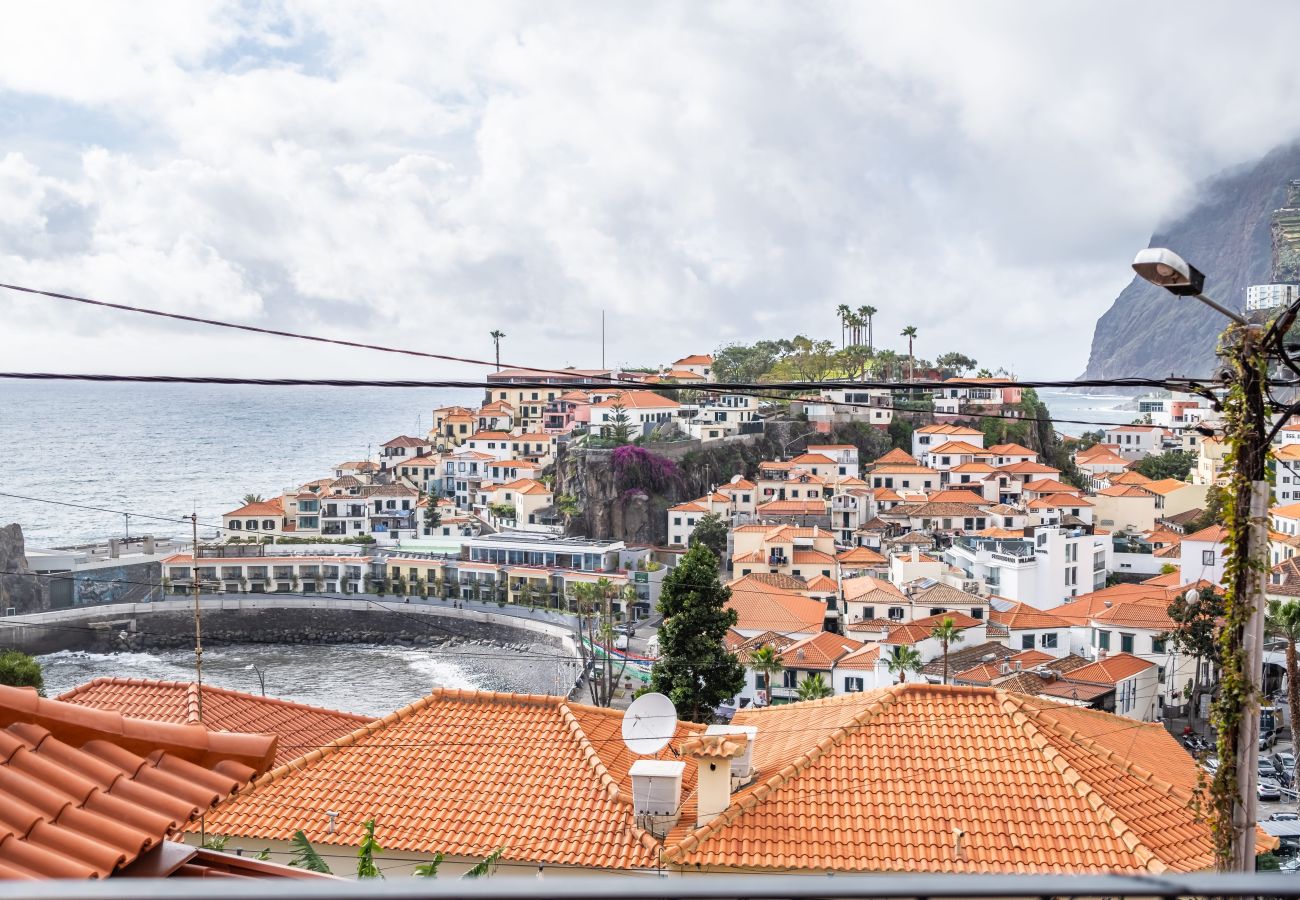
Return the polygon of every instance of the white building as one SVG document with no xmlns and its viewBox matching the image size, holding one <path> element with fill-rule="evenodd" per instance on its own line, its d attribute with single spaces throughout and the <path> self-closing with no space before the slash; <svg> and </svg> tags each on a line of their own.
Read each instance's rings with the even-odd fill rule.
<svg viewBox="0 0 1300 900">
<path fill-rule="evenodd" d="M 1112 565 L 1113 546 L 1109 534 L 1092 534 L 1091 528 L 1041 525 L 1032 529 L 1031 536 L 1010 539 L 964 535 L 954 536 L 952 545 L 943 553 L 945 561 L 962 570 L 967 578 L 980 582 L 984 592 L 1044 610 L 1056 607 L 1068 599 L 1103 587 Z"/>
<path fill-rule="evenodd" d="M 631 435 L 636 436 L 649 433 L 654 427 L 677 419 L 682 408 L 678 402 L 651 391 L 629 389 L 590 406 L 592 433 L 607 436 L 611 433 L 621 409 Z"/>
<path fill-rule="evenodd" d="M 1126 460 L 1134 460 L 1163 452 L 1164 429 L 1153 425 L 1127 425 L 1125 426 L 1113 426 L 1104 430 L 1104 443 L 1115 446 L 1117 454 Z"/>
<path fill-rule="evenodd" d="M 1213 525 L 1193 534 L 1184 536 L 1181 543 L 1180 567 L 1182 583 L 1190 584 L 1205 580 L 1222 586 L 1227 552 L 1226 539 L 1227 529 L 1220 525 Z"/>
<path fill-rule="evenodd" d="M 1246 291 L 1246 302 L 1245 307 L 1247 311 L 1266 310 L 1290 305 L 1300 299 L 1300 285 L 1294 284 L 1262 284 L 1247 286 Z"/>
</svg>

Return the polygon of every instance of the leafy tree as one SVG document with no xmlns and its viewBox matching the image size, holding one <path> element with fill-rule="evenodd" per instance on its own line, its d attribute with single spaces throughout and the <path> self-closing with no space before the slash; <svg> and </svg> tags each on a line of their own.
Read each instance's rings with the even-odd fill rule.
<svg viewBox="0 0 1300 900">
<path fill-rule="evenodd" d="M 428 492 L 421 492 L 421 496 L 426 504 L 423 515 L 423 522 L 426 533 L 430 534 L 441 525 L 441 513 L 437 505 L 437 498 Z"/>
<path fill-rule="evenodd" d="M 1196 461 L 1196 454 L 1179 450 L 1172 450 L 1162 454 L 1148 456 L 1135 463 L 1132 469 L 1153 480 L 1159 480 L 1170 478 L 1185 481 Z"/>
<path fill-rule="evenodd" d="M 896 378 L 900 362 L 900 358 L 895 351 L 886 349 L 874 353 L 870 368 L 872 376 L 880 380 L 891 380 Z"/>
<path fill-rule="evenodd" d="M 683 718 L 697 722 L 709 721 L 716 707 L 727 698 L 734 697 L 744 687 L 744 668 L 724 644 L 726 632 L 737 623 L 737 611 L 726 607 L 732 593 L 719 581 L 717 557 L 705 546 L 697 544 L 686 553 L 677 567 L 664 578 L 658 609 L 665 618 L 659 633 L 661 655 L 652 668 L 651 683 L 654 690 L 668 695 Z"/>
<path fill-rule="evenodd" d="M 225 850 L 228 844 L 229 839 L 229 835 L 214 835 L 209 837 L 201 843 L 202 849 L 211 850 L 221 852 Z"/>
<path fill-rule="evenodd" d="M 771 645 L 764 645 L 751 653 L 749 659 L 749 666 L 757 673 L 763 676 L 763 688 L 770 703 L 773 676 L 784 669 L 784 660 L 780 653 Z"/>
<path fill-rule="evenodd" d="M 620 396 L 611 406 L 611 413 L 606 433 L 616 444 L 623 445 L 629 443 L 631 439 L 631 428 L 630 421 Z"/>
<path fill-rule="evenodd" d="M 764 376 L 771 372 L 778 359 L 790 349 L 788 341 L 760 341 L 751 345 L 733 344 L 715 350 L 713 372 L 718 381 L 749 383 L 757 382 Z"/>
<path fill-rule="evenodd" d="M 720 560 L 724 558 L 726 550 L 729 530 L 727 526 L 719 514 L 709 513 L 699 520 L 690 538 L 690 545 L 702 544 L 706 547 Z"/>
<path fill-rule="evenodd" d="M 462 879 L 473 880 L 482 877 L 489 876 L 494 873 L 504 853 L 504 848 L 498 848 L 462 875 Z"/>
<path fill-rule="evenodd" d="M 1291 722 L 1295 723 L 1300 722 L 1300 666 L 1297 662 L 1296 642 L 1300 640 L 1300 602 L 1292 601 L 1284 603 L 1273 599 L 1269 603 L 1265 624 L 1266 632 L 1275 637 L 1282 638 L 1284 642 L 1285 664 L 1287 675 L 1287 697 Z M 1296 771 L 1290 774 L 1295 777 Z"/>
<path fill-rule="evenodd" d="M 1190 720 L 1195 720 L 1200 704 L 1200 697 L 1209 686 L 1211 668 L 1217 669 L 1220 660 L 1217 638 L 1220 621 L 1226 612 L 1224 595 L 1211 590 L 1191 590 L 1176 598 L 1166 610 L 1176 626 L 1166 636 L 1179 651 L 1196 659 L 1196 674 L 1187 691 L 1191 706 Z"/>
<path fill-rule="evenodd" d="M 895 647 L 892 652 L 886 659 L 886 665 L 889 672 L 897 677 L 897 683 L 901 684 L 906 682 L 908 672 L 919 672 L 923 666 L 920 654 L 915 648 L 910 646 L 901 645 Z"/>
<path fill-rule="evenodd" d="M 444 860 L 444 854 L 439 852 L 428 862 L 417 865 L 413 870 L 414 877 L 436 878 L 439 867 Z"/>
<path fill-rule="evenodd" d="M 1161 565 L 1159 570 L 1159 574 L 1164 575 L 1173 574 L 1178 572 L 1180 568 L 1176 565 L 1171 563 L 1166 563 Z"/>
<path fill-rule="evenodd" d="M 956 625 L 954 619 L 950 617 L 945 617 L 932 629 L 931 636 L 941 643 L 943 658 L 943 667 L 942 684 L 948 684 L 949 646 L 960 643 L 965 639 Z"/>
<path fill-rule="evenodd" d="M 821 673 L 814 673 L 799 683 L 797 691 L 798 699 L 802 701 L 822 699 L 831 696 L 833 692 L 831 686 L 827 684 Z"/>
<path fill-rule="evenodd" d="M 1187 525 L 1187 533 L 1190 534 L 1216 524 L 1221 524 L 1223 520 L 1223 509 L 1226 496 L 1226 491 L 1223 486 L 1213 485 L 1208 488 L 1206 498 L 1206 504 L 1201 515 Z"/>
<path fill-rule="evenodd" d="M 841 347 L 845 348 L 845 334 L 849 324 L 853 316 L 852 310 L 845 304 L 840 304 L 836 310 L 837 315 L 841 322 Z"/>
<path fill-rule="evenodd" d="M 912 449 L 912 437 L 915 427 L 910 421 L 894 416 L 888 427 L 888 431 L 893 448 L 901 448 L 910 453 Z"/>
<path fill-rule="evenodd" d="M 815 340 L 799 334 L 790 341 L 790 350 L 783 355 L 769 373 L 774 380 L 822 381 L 832 375 L 836 361 L 836 353 L 831 341 Z"/>
<path fill-rule="evenodd" d="M 245 506 L 264 502 L 264 499 L 262 495 L 253 493 L 243 494 L 242 501 Z"/>
<path fill-rule="evenodd" d="M 330 867 L 324 859 L 315 850 L 304 833 L 301 829 L 294 833 L 290 843 L 294 851 L 288 865 L 303 868 L 309 871 L 324 874 L 332 874 Z"/>
<path fill-rule="evenodd" d="M 1075 446 L 1079 449 L 1087 449 L 1103 442 L 1104 438 L 1104 433 L 1100 430 L 1084 431 L 1079 437 Z"/>
<path fill-rule="evenodd" d="M 375 825 L 374 818 L 363 823 L 363 835 L 357 853 L 358 859 L 356 875 L 359 879 L 368 878 L 384 878 L 374 861 L 375 854 L 382 852 L 382 848 L 378 843 L 374 835 Z"/>
<path fill-rule="evenodd" d="M 40 696 L 44 696 L 44 686 L 42 670 L 39 662 L 31 656 L 16 650 L 0 651 L 0 684 L 18 687 L 34 687 Z"/>
<path fill-rule="evenodd" d="M 959 376 L 976 367 L 977 361 L 958 352 L 950 352 L 940 355 L 935 361 L 937 367 L 944 376 L 948 377 Z"/>
<path fill-rule="evenodd" d="M 570 584 L 568 590 L 576 612 L 577 643 L 584 662 L 584 667 L 590 674 L 586 681 L 593 705 L 607 707 L 611 705 L 616 684 L 626 670 L 627 657 L 619 658 L 617 666 L 611 651 L 614 643 L 614 618 L 611 611 L 611 602 L 619 590 L 606 578 L 601 577 L 596 583 L 575 582 Z"/>
<path fill-rule="evenodd" d="M 871 351 L 863 346 L 856 345 L 842 349 L 833 355 L 832 364 L 846 378 L 857 380 L 864 378 L 869 370 L 873 357 Z"/>
</svg>

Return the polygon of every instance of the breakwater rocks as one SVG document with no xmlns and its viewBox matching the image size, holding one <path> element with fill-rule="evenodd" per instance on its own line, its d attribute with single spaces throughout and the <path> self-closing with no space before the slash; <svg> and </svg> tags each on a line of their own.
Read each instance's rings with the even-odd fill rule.
<svg viewBox="0 0 1300 900">
<path fill-rule="evenodd" d="M 506 649 L 546 647 L 571 651 L 573 642 L 565 625 L 536 616 L 515 616 L 422 603 L 389 603 L 380 608 L 356 601 L 303 601 L 246 600 L 237 602 L 205 601 L 202 610 L 202 633 L 205 644 L 387 644 L 399 646 L 434 647 L 479 643 Z M 14 620 L 7 636 L 25 652 L 38 654 L 64 650 L 90 650 L 99 652 L 168 650 L 193 647 L 195 632 L 193 608 L 180 600 L 148 604 L 126 604 L 22 618 L 21 626 Z"/>
</svg>

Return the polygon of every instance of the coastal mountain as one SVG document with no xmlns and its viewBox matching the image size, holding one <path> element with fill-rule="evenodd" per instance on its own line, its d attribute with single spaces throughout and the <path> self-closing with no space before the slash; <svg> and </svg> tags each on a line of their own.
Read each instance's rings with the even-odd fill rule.
<svg viewBox="0 0 1300 900">
<path fill-rule="evenodd" d="M 1244 310 L 1246 286 L 1272 282 L 1273 248 L 1271 221 L 1274 210 L 1285 205 L 1288 181 L 1300 178 L 1300 142 L 1277 148 L 1257 162 L 1221 173 L 1199 187 L 1195 206 L 1151 236 L 1150 246 L 1168 246 L 1207 274 L 1206 293 L 1229 308 Z M 1222 316 L 1192 299 L 1180 300 L 1136 277 L 1097 322 L 1084 378 L 1185 376 L 1205 376 L 1214 371 L 1216 338 L 1226 324 Z"/>
</svg>

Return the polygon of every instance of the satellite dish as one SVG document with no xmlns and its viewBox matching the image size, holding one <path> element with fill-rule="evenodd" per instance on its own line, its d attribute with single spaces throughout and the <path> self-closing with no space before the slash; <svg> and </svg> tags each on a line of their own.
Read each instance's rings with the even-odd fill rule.
<svg viewBox="0 0 1300 900">
<path fill-rule="evenodd" d="M 677 722 L 675 707 L 668 697 L 660 693 L 647 693 L 633 701 L 622 718 L 622 735 L 625 745 L 634 753 L 642 756 L 653 755 L 665 747 L 675 733 Z"/>
</svg>

